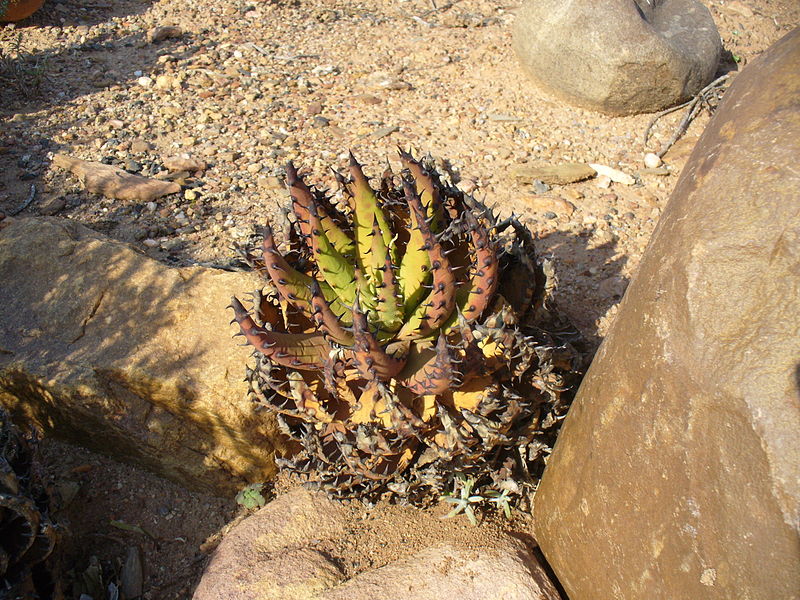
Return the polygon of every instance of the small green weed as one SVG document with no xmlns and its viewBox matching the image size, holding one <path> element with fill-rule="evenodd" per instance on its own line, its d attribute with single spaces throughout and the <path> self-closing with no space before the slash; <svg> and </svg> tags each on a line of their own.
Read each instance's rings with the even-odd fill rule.
<svg viewBox="0 0 800 600">
<path fill-rule="evenodd" d="M 251 510 L 265 506 L 266 501 L 262 493 L 263 485 L 258 483 L 249 485 L 236 494 L 235 498 L 237 503 L 247 509 Z"/>
</svg>

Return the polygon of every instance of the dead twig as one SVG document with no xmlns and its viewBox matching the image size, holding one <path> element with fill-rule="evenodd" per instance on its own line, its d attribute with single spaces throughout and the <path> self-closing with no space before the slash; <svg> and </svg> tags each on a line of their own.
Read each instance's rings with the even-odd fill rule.
<svg viewBox="0 0 800 600">
<path fill-rule="evenodd" d="M 730 77 L 730 72 L 711 82 L 696 94 L 692 99 L 679 105 L 661 111 L 655 115 L 644 132 L 643 141 L 643 146 L 646 147 L 648 142 L 651 130 L 657 121 L 666 115 L 684 108 L 689 108 L 675 131 L 669 140 L 663 144 L 660 150 L 656 153 L 659 157 L 663 157 L 667 152 L 687 130 L 690 124 L 704 108 L 713 113 L 716 107 L 711 104 L 709 96 L 711 92 L 716 90 L 722 86 Z"/>
<path fill-rule="evenodd" d="M 29 194 L 25 201 L 15 209 L 9 213 L 11 217 L 20 213 L 24 210 L 31 204 L 34 199 L 36 195 L 36 188 L 34 184 L 31 184 Z"/>
</svg>

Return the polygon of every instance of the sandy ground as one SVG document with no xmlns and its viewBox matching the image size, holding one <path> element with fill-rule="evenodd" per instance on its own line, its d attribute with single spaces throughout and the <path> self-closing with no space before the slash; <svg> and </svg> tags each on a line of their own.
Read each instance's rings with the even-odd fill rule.
<svg viewBox="0 0 800 600">
<path fill-rule="evenodd" d="M 397 145 L 433 154 L 457 182 L 505 215 L 515 213 L 540 237 L 539 249 L 556 258 L 560 304 L 595 347 L 602 339 L 688 155 L 710 116 L 704 112 L 666 156 L 667 175 L 641 174 L 643 156 L 668 140 L 683 115 L 680 111 L 657 121 L 647 148 L 641 141 L 653 115 L 612 118 L 565 105 L 533 87 L 522 72 L 509 43 L 517 3 L 478 0 L 324 1 L 275 2 L 227 0 L 49 0 L 42 10 L 25 22 L 0 28 L 0 211 L 21 216 L 56 213 L 131 243 L 166 264 L 229 264 L 232 244 L 245 240 L 264 219 L 279 220 L 288 198 L 280 182 L 286 160 L 295 160 L 321 187 L 334 185 L 328 166 L 345 167 L 347 150 L 353 150 L 370 174 L 378 175 L 387 160 L 395 165 Z M 234 501 L 193 494 L 133 468 L 48 440 L 45 449 L 53 479 L 76 494 L 63 513 L 72 531 L 64 565 L 79 574 L 94 554 L 111 573 L 131 545 L 144 551 L 146 598 L 188 598 L 217 532 L 238 512 Z M 479 536 L 465 521 L 440 521 L 438 512 L 378 506 L 373 516 L 354 506 L 353 547 L 334 549 L 351 573 L 379 565 L 414 547 L 405 531 L 429 530 L 437 537 L 472 542 L 501 529 L 530 530 L 523 514 L 511 523 L 492 521 Z M 163 159 L 184 152 L 207 163 L 207 170 L 180 178 L 184 192 L 150 203 L 117 201 L 86 193 L 74 177 L 49 165 L 56 151 L 111 164 L 148 176 L 163 174 Z M 719 27 L 725 50 L 721 72 L 738 70 L 800 22 L 800 5 L 794 0 L 705 1 Z M 513 176 L 520 166 L 572 162 L 603 163 L 638 177 L 636 185 L 599 187 L 594 180 L 538 191 Z M 181 27 L 180 36 L 153 43 L 147 32 L 164 24 Z M 138 525 L 146 534 L 119 527 L 119 522 Z"/>
</svg>

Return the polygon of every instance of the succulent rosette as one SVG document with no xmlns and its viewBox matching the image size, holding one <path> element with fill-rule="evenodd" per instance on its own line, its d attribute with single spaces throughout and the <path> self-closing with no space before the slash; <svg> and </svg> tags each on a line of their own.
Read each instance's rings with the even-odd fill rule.
<svg viewBox="0 0 800 600">
<path fill-rule="evenodd" d="M 342 192 L 334 197 L 307 184 L 290 162 L 285 179 L 292 201 L 292 219 L 283 253 L 268 225 L 263 230 L 260 257 L 250 251 L 247 258 L 266 278 L 266 288 L 255 293 L 251 312 L 235 298 L 231 304 L 242 333 L 255 350 L 256 366 L 247 369 L 252 397 L 275 413 L 281 430 L 298 444 L 295 455 L 278 460 L 281 467 L 307 475 L 309 482 L 336 496 L 373 500 L 385 494 L 418 503 L 449 490 L 457 475 L 470 477 L 478 485 L 517 494 L 534 487 L 554 440 L 579 369 L 580 357 L 571 344 L 576 332 L 554 311 L 552 263 L 536 256 L 532 235 L 513 217 L 500 222 L 485 205 L 443 180 L 430 160 L 421 162 L 401 150 L 402 172 L 387 170 L 374 188 L 352 154 L 348 175 L 336 174 Z"/>
</svg>

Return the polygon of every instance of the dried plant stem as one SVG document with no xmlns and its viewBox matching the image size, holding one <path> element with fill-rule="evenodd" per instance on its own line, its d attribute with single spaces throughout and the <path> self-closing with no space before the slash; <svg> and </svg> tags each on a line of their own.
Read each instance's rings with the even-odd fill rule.
<svg viewBox="0 0 800 600">
<path fill-rule="evenodd" d="M 721 87 L 730 77 L 730 72 L 711 82 L 696 94 L 692 99 L 679 105 L 661 111 L 655 115 L 644 132 L 643 141 L 643 145 L 646 147 L 652 129 L 656 122 L 663 117 L 674 112 L 688 107 L 686 114 L 669 140 L 663 144 L 660 150 L 656 153 L 659 157 L 663 157 L 667 152 L 687 130 L 689 125 L 697 116 L 704 107 L 713 112 L 713 108 L 709 101 L 708 94 L 712 91 Z"/>
<path fill-rule="evenodd" d="M 31 184 L 29 194 L 25 201 L 21 204 L 15 209 L 9 213 L 11 216 L 15 216 L 20 213 L 24 210 L 31 204 L 34 199 L 36 195 L 36 188 L 34 184 Z"/>
</svg>

